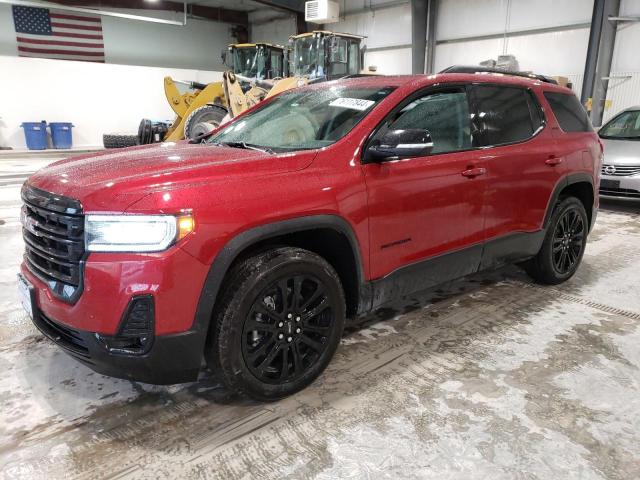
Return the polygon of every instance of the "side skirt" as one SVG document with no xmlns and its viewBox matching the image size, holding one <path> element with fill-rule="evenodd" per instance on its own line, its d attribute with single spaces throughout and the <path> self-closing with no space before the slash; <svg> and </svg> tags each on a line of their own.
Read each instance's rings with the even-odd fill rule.
<svg viewBox="0 0 640 480">
<path fill-rule="evenodd" d="M 542 230 L 532 233 L 517 233 L 495 239 L 457 251 L 430 258 L 399 269 L 379 279 L 371 281 L 361 287 L 362 300 L 360 304 L 370 305 L 370 311 L 393 301 L 414 293 L 425 290 L 479 271 L 498 268 L 504 265 L 523 261 L 535 256 L 541 247 L 546 231 Z"/>
</svg>

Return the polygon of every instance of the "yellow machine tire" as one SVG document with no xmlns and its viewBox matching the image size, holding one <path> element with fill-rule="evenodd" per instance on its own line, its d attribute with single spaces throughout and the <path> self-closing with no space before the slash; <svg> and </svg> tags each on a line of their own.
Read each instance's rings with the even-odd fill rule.
<svg viewBox="0 0 640 480">
<path fill-rule="evenodd" d="M 215 104 L 207 104 L 195 109 L 187 118 L 184 123 L 184 139 L 192 139 L 204 133 L 206 133 L 207 125 L 211 126 L 209 131 L 218 127 L 228 112 L 226 108 L 221 105 Z"/>
</svg>

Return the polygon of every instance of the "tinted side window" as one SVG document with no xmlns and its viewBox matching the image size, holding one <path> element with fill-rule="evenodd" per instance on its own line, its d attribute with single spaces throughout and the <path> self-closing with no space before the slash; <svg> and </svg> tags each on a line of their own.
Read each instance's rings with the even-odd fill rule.
<svg viewBox="0 0 640 480">
<path fill-rule="evenodd" d="M 477 137 L 482 146 L 492 146 L 522 141 L 530 138 L 540 125 L 541 120 L 538 113 L 538 118 L 532 117 L 530 106 L 532 99 L 529 92 L 523 88 L 492 85 L 475 85 L 473 89 L 477 110 L 475 118 L 475 123 L 478 130 Z"/>
<path fill-rule="evenodd" d="M 593 131 L 590 121 L 585 110 L 575 95 L 552 92 L 544 92 L 545 97 L 549 103 L 558 122 L 563 131 L 568 132 L 584 132 Z"/>
<path fill-rule="evenodd" d="M 378 135 L 383 135 L 387 130 L 406 129 L 425 129 L 429 131 L 433 140 L 434 146 L 432 153 L 443 153 L 469 149 L 472 145 L 471 140 L 470 117 L 466 93 L 462 91 L 432 93 L 419 98 L 408 104 L 399 111 L 387 126 L 387 128 L 380 131 Z"/>
</svg>

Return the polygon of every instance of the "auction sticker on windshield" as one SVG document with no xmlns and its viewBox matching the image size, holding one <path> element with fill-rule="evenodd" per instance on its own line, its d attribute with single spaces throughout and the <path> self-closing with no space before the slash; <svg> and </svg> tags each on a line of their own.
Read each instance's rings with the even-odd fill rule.
<svg viewBox="0 0 640 480">
<path fill-rule="evenodd" d="M 356 110 L 363 111 L 367 109 L 375 103 L 374 101 L 365 99 L 350 98 L 346 98 L 340 97 L 330 102 L 329 105 L 335 107 L 347 108 Z"/>
</svg>

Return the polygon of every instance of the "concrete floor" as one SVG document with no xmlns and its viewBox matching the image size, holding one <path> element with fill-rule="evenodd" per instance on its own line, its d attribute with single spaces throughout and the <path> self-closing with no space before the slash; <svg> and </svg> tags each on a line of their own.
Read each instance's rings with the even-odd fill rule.
<svg viewBox="0 0 640 480">
<path fill-rule="evenodd" d="M 15 275 L 22 250 L 19 228 L 19 173 L 29 170 L 28 160 L 0 164 L 0 303 L 0 478 L 221 478 L 334 478 L 533 479 L 640 479 L 640 204 L 605 202 L 578 275 L 557 289 L 535 286 L 515 267 L 476 276 L 380 311 L 362 324 L 350 327 L 332 364 L 317 382 L 300 394 L 275 404 L 263 404 L 232 397 L 208 374 L 198 383 L 167 387 L 159 387 L 108 378 L 91 372 L 41 337 L 23 314 L 16 295 Z M 4 173 L 14 176 L 2 183 Z"/>
</svg>

